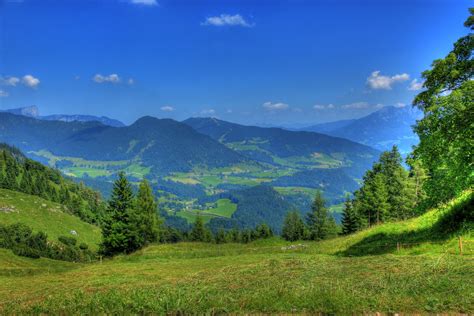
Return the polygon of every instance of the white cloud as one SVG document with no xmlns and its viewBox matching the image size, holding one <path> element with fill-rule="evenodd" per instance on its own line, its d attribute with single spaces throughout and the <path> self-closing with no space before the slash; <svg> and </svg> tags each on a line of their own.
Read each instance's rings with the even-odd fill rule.
<svg viewBox="0 0 474 316">
<path fill-rule="evenodd" d="M 166 112 L 171 112 L 175 110 L 174 107 L 170 106 L 163 106 L 159 109 Z"/>
<path fill-rule="evenodd" d="M 233 26 L 252 27 L 255 25 L 250 23 L 249 23 L 239 14 L 232 15 L 226 14 L 222 14 L 219 16 L 215 16 L 206 18 L 205 22 L 201 23 L 201 25 L 222 26 Z"/>
<path fill-rule="evenodd" d="M 2 85 L 11 86 L 16 86 L 20 81 L 20 79 L 16 77 L 6 77 L 4 78 L 0 78 L 0 82 Z"/>
<path fill-rule="evenodd" d="M 388 76 L 380 75 L 380 71 L 375 71 L 371 73 L 371 74 L 367 79 L 367 83 L 371 89 L 382 89 L 389 90 L 391 89 L 393 84 L 396 83 L 405 81 L 409 80 L 410 76 L 407 73 L 397 74 L 393 76 Z"/>
<path fill-rule="evenodd" d="M 133 85 L 134 83 L 134 79 L 133 78 L 129 78 L 127 82 L 129 85 Z"/>
<path fill-rule="evenodd" d="M 111 74 L 107 76 L 104 76 L 100 74 L 96 74 L 93 78 L 93 82 L 94 81 L 97 83 L 104 83 L 108 82 L 113 83 L 119 83 L 121 79 L 120 78 L 117 74 Z"/>
<path fill-rule="evenodd" d="M 269 102 L 265 102 L 262 106 L 267 110 L 271 110 L 269 111 L 276 110 L 285 110 L 289 108 L 289 105 L 284 103 L 279 102 L 275 103 Z"/>
<path fill-rule="evenodd" d="M 354 103 L 353 103 L 342 105 L 342 108 L 345 109 L 365 109 L 370 107 L 370 104 L 367 102 L 356 102 Z"/>
<path fill-rule="evenodd" d="M 202 116 L 203 115 L 213 115 L 217 112 L 213 109 L 205 109 L 200 112 Z"/>
<path fill-rule="evenodd" d="M 8 97 L 9 95 L 9 93 L 5 91 L 0 89 L 0 97 Z"/>
<path fill-rule="evenodd" d="M 31 88 L 35 88 L 40 84 L 40 80 L 39 79 L 34 77 L 31 75 L 24 75 L 22 79 L 22 83 L 26 86 Z"/>
<path fill-rule="evenodd" d="M 418 79 L 413 79 L 415 80 L 412 80 L 408 89 L 408 90 L 415 91 L 421 90 L 423 87 L 424 82 L 419 82 Z"/>
<path fill-rule="evenodd" d="M 155 0 L 130 0 L 130 3 L 139 5 L 148 6 L 157 6 L 158 4 L 159 3 Z"/>
<path fill-rule="evenodd" d="M 333 109 L 335 106 L 332 104 L 325 105 L 317 104 L 313 106 L 313 109 L 318 110 Z"/>
<path fill-rule="evenodd" d="M 400 102 L 397 103 L 393 106 L 397 108 L 402 108 L 407 106 L 407 104 Z"/>
</svg>

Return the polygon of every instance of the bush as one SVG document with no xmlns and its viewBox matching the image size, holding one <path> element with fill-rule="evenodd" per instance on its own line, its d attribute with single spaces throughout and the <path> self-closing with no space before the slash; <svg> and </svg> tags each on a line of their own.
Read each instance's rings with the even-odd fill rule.
<svg viewBox="0 0 474 316">
<path fill-rule="evenodd" d="M 83 243 L 81 243 L 80 245 L 79 243 L 79 248 L 84 251 L 87 250 L 89 249 L 87 248 L 89 248 L 87 244 Z"/>
<path fill-rule="evenodd" d="M 15 255 L 36 259 L 40 258 L 40 254 L 38 250 L 25 246 L 14 246 L 12 250 Z"/>
<path fill-rule="evenodd" d="M 73 237 L 65 236 L 59 236 L 58 239 L 60 242 L 67 246 L 75 246 L 77 244 L 77 240 Z"/>
</svg>

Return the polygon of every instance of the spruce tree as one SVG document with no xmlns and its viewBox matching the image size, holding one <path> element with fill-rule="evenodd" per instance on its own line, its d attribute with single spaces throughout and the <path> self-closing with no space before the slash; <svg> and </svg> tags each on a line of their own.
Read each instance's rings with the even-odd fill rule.
<svg viewBox="0 0 474 316">
<path fill-rule="evenodd" d="M 355 232 L 359 229 L 359 219 L 354 208 L 352 200 L 348 197 L 347 197 L 345 202 L 344 205 L 342 221 L 342 234 L 345 235 L 351 234 Z"/>
<path fill-rule="evenodd" d="M 304 238 L 305 234 L 305 226 L 302 220 L 298 211 L 292 211 L 288 212 L 284 221 L 282 231 L 282 236 L 285 240 L 292 241 L 300 240 Z"/>
<path fill-rule="evenodd" d="M 140 184 L 136 199 L 136 215 L 140 224 L 140 232 L 144 239 L 145 243 L 149 243 L 156 242 L 159 238 L 159 229 L 160 221 L 158 217 L 157 204 L 151 188 L 147 180 L 144 179 Z"/>
<path fill-rule="evenodd" d="M 196 219 L 192 229 L 190 233 L 190 240 L 193 241 L 207 242 L 211 240 L 212 238 L 211 232 L 205 227 L 203 220 L 200 214 L 196 215 Z"/>
<path fill-rule="evenodd" d="M 316 195 L 311 207 L 311 212 L 307 214 L 306 221 L 309 231 L 309 238 L 313 240 L 319 240 L 326 239 L 335 235 L 337 228 L 334 219 L 330 214 L 328 209 L 326 206 L 326 202 L 321 193 L 318 189 Z"/>
<path fill-rule="evenodd" d="M 134 216 L 134 198 L 131 185 L 126 178 L 124 173 L 120 171 L 118 178 L 115 182 L 107 210 L 102 229 L 103 239 L 101 246 L 101 252 L 107 255 L 112 255 L 120 253 L 130 253 L 140 248 L 145 241 L 141 238 L 136 220 L 136 216 Z"/>
</svg>

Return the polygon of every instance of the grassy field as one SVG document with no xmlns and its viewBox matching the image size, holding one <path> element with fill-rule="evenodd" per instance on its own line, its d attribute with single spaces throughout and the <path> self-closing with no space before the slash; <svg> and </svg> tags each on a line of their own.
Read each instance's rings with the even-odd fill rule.
<svg viewBox="0 0 474 316">
<path fill-rule="evenodd" d="M 58 204 L 33 196 L 9 190 L 0 189 L 0 223 L 6 225 L 20 222 L 26 224 L 35 231 L 41 231 L 45 232 L 50 240 L 57 240 L 57 236 L 73 236 L 70 232 L 74 229 L 77 233 L 76 237 L 79 243 L 84 242 L 89 245 L 92 249 L 97 249 L 101 239 L 101 233 L 99 228 L 82 221 L 77 217 L 63 212 L 62 206 Z"/>
<path fill-rule="evenodd" d="M 205 223 L 209 222 L 212 218 L 219 217 L 223 217 L 230 218 L 237 208 L 237 204 L 233 203 L 228 199 L 220 199 L 216 201 L 216 205 L 207 209 L 203 210 L 194 209 L 192 210 L 182 210 L 176 213 L 179 216 L 185 219 L 190 223 L 194 223 L 198 214 L 200 215 Z"/>
<path fill-rule="evenodd" d="M 348 314 L 359 313 L 474 313 L 474 250 L 467 241 L 464 255 L 460 256 L 457 244 L 459 234 L 465 241 L 472 240 L 472 225 L 463 226 L 454 233 L 438 233 L 446 219 L 462 208 L 472 204 L 472 192 L 468 192 L 452 203 L 412 220 L 381 225 L 350 236 L 321 242 L 301 242 L 289 243 L 277 238 L 257 241 L 249 244 L 223 244 L 184 243 L 164 245 L 154 245 L 132 255 L 119 257 L 92 264 L 75 264 L 42 259 L 36 260 L 17 257 L 5 250 L 0 250 L 0 313 L 16 313 L 90 314 L 105 313 L 125 314 L 134 313 L 223 313 L 227 312 L 246 313 L 314 313 L 318 312 Z M 417 244 L 399 250 L 391 244 L 396 240 L 406 243 L 418 241 Z"/>
</svg>

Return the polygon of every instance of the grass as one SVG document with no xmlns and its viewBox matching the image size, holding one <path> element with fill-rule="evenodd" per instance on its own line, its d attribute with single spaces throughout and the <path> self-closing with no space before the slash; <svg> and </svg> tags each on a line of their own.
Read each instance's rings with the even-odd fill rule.
<svg viewBox="0 0 474 316">
<path fill-rule="evenodd" d="M 341 314 L 384 313 L 474 313 L 474 249 L 467 249 L 462 257 L 457 252 L 457 236 L 461 235 L 466 240 L 472 240 L 472 223 L 457 228 L 451 233 L 441 233 L 439 238 L 435 235 L 449 220 L 452 215 L 469 209 L 473 199 L 473 192 L 467 192 L 452 202 L 415 219 L 376 226 L 353 235 L 320 242 L 286 242 L 278 238 L 257 241 L 249 244 L 214 244 L 188 243 L 153 245 L 131 255 L 121 256 L 98 263 L 84 265 L 14 257 L 10 251 L 0 251 L 0 314 L 177 314 L 252 313 L 334 313 Z M 352 254 L 348 251 L 351 247 L 365 246 L 369 249 L 380 248 L 381 244 L 371 243 L 374 236 L 385 242 L 392 240 L 417 241 L 424 243 L 401 249 L 390 248 L 380 253 Z M 291 244 L 296 245 L 305 244 L 294 249 L 285 248 Z"/>
<path fill-rule="evenodd" d="M 205 210 L 200 210 L 196 209 L 190 210 L 182 210 L 176 213 L 179 216 L 185 219 L 190 223 L 194 223 L 198 214 L 200 215 L 205 223 L 209 222 L 212 218 L 219 217 L 223 217 L 230 218 L 237 208 L 237 205 L 228 199 L 218 199 L 216 203 L 215 207 L 211 207 Z"/>
<path fill-rule="evenodd" d="M 62 206 L 35 196 L 28 195 L 18 192 L 2 189 L 0 189 L 0 223 L 6 225 L 17 223 L 19 222 L 27 225 L 35 231 L 41 231 L 45 232 L 50 240 L 57 240 L 58 236 L 72 236 L 77 238 L 79 243 L 83 242 L 89 245 L 93 249 L 97 249 L 101 239 L 101 233 L 99 228 L 90 224 L 83 222 L 79 218 L 64 212 Z M 77 232 L 76 236 L 70 234 L 73 229 Z"/>
</svg>

